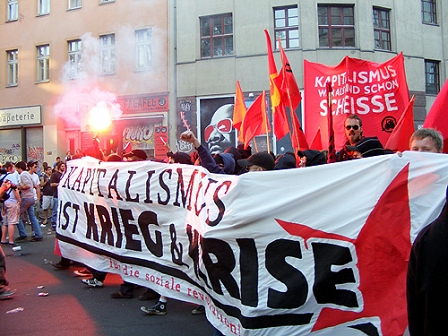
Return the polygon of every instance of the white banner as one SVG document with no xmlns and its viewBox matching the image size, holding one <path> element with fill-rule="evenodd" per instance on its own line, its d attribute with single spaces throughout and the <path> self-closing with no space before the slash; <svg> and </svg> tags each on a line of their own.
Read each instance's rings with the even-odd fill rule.
<svg viewBox="0 0 448 336">
<path fill-rule="evenodd" d="M 390 155 L 301 169 L 249 173 L 239 176 L 211 174 L 201 167 L 150 162 L 119 163 L 98 161 L 90 158 L 70 161 L 59 187 L 59 209 L 57 235 L 62 255 L 81 262 L 98 270 L 120 274 L 124 280 L 151 288 L 163 295 L 205 306 L 208 320 L 225 335 L 366 335 L 402 335 L 407 325 L 405 290 L 406 272 L 411 243 L 420 229 L 437 217 L 444 203 L 448 176 L 448 156 L 440 154 L 405 152 L 403 156 Z"/>
</svg>

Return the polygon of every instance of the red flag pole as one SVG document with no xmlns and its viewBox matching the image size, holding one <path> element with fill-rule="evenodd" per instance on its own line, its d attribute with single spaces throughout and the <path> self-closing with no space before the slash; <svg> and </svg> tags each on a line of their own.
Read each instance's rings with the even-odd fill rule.
<svg viewBox="0 0 448 336">
<path fill-rule="evenodd" d="M 266 135 L 267 147 L 267 151 L 270 152 L 269 132 L 268 124 L 268 120 L 266 110 L 266 108 L 263 114 L 263 116 L 265 127 Z M 266 101 L 265 92 L 266 91 L 263 91 L 263 103 L 264 105 Z"/>
<path fill-rule="evenodd" d="M 327 114 L 328 134 L 329 142 L 327 163 L 334 163 L 336 160 L 335 143 L 333 126 L 332 113 L 332 87 L 330 82 L 327 82 L 326 86 L 327 90 Z"/>
<path fill-rule="evenodd" d="M 294 134 L 297 138 L 297 148 L 292 148 L 294 149 L 294 153 L 297 154 L 297 153 L 300 148 L 300 142 L 299 138 L 298 131 L 296 128 L 296 125 L 294 121 L 293 114 L 294 113 L 292 100 L 291 98 L 289 85 L 286 85 L 286 90 L 290 112 L 290 118 L 292 125 L 293 130 L 293 134 L 290 133 L 290 139 L 292 144 L 294 143 L 293 138 Z M 280 48 L 282 52 L 280 53 L 283 70 L 284 71 L 289 71 L 285 68 L 287 64 L 285 59 L 284 58 L 281 42 L 281 38 L 279 36 L 278 40 L 279 48 Z M 283 81 L 287 80 L 284 75 L 283 80 Z"/>
</svg>

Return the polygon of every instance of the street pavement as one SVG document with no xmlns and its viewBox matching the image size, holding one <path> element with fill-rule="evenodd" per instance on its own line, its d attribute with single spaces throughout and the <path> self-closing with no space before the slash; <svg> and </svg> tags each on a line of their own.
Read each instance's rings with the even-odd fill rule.
<svg viewBox="0 0 448 336">
<path fill-rule="evenodd" d="M 59 257 L 53 254 L 54 242 L 54 233 L 43 227 L 44 241 L 20 243 L 22 250 L 14 253 L 9 247 L 3 247 L 6 257 L 7 278 L 10 283 L 10 288 L 18 290 L 10 300 L 0 300 L 0 336 L 31 335 L 35 336 L 62 335 L 99 335 L 103 336 L 136 335 L 179 335 L 212 336 L 215 330 L 207 321 L 205 315 L 192 315 L 191 311 L 195 305 L 171 299 L 167 303 L 167 314 L 163 316 L 148 316 L 140 310 L 141 305 L 152 306 L 156 301 L 138 301 L 137 296 L 144 292 L 145 288 L 137 288 L 133 299 L 111 299 L 110 293 L 118 290 L 122 279 L 119 275 L 109 274 L 102 288 L 91 288 L 82 283 L 80 278 L 73 275 L 75 270 L 83 268 L 82 265 L 72 265 L 69 270 L 59 270 L 52 267 L 51 262 L 55 263 L 59 261 Z M 48 293 L 48 296 L 38 296 L 40 292 Z M 18 311 L 8 313 L 11 309 Z M 30 226 L 26 226 L 29 234 Z"/>
</svg>

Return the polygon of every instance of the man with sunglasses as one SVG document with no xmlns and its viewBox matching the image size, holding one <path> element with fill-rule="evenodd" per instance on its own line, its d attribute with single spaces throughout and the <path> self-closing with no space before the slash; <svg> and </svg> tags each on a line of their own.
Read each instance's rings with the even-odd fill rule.
<svg viewBox="0 0 448 336">
<path fill-rule="evenodd" d="M 209 150 L 211 154 L 223 153 L 225 149 L 234 145 L 234 138 L 232 117 L 234 104 L 227 104 L 218 108 L 213 115 L 211 119 L 210 123 L 204 130 L 204 139 L 207 144 Z"/>
<path fill-rule="evenodd" d="M 344 146 L 337 155 L 336 162 L 344 161 L 353 159 L 350 154 L 345 148 L 345 146 L 356 146 L 357 143 L 364 138 L 362 134 L 363 133 L 362 124 L 362 120 L 358 115 L 354 114 L 349 114 L 344 123 L 344 130 L 347 141 Z"/>
</svg>

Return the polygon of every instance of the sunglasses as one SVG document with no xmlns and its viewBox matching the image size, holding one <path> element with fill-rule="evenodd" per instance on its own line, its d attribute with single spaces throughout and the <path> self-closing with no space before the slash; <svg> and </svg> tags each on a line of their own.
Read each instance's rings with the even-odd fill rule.
<svg viewBox="0 0 448 336">
<path fill-rule="evenodd" d="M 345 126 L 346 130 L 351 130 L 349 129 L 357 130 L 359 129 L 359 125 L 349 125 Z"/>
<path fill-rule="evenodd" d="M 233 124 L 231 119 L 228 118 L 220 120 L 216 125 L 210 125 L 205 128 L 204 133 L 204 138 L 206 142 L 209 142 L 211 136 L 215 128 L 218 132 L 227 134 L 231 132 L 232 130 Z"/>
</svg>

